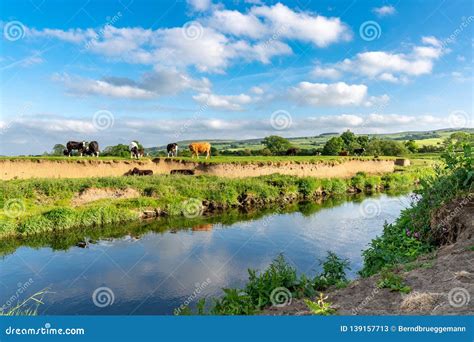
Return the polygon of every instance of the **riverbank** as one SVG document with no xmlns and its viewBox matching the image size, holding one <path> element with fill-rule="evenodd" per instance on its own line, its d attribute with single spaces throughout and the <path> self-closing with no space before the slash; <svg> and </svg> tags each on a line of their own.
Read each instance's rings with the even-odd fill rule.
<svg viewBox="0 0 474 342">
<path fill-rule="evenodd" d="M 129 221 L 158 216 L 182 216 L 191 218 L 223 211 L 233 208 L 254 209 L 270 204 L 287 203 L 294 201 L 350 193 L 379 191 L 390 189 L 401 189 L 413 186 L 422 176 L 432 172 L 427 168 L 408 168 L 399 172 L 376 175 L 358 174 L 352 178 L 332 179 L 278 175 L 232 179 L 227 179 L 210 176 L 197 176 L 193 177 L 178 175 L 143 177 L 114 177 L 71 179 L 38 179 L 5 181 L 0 188 L 1 197 L 0 237 L 16 236 L 63 230 L 79 226 L 88 227 Z"/>
<path fill-rule="evenodd" d="M 366 157 L 330 157 L 320 156 L 298 157 L 283 157 L 216 157 L 206 160 L 202 158 L 199 160 L 187 158 L 157 158 L 153 159 L 143 158 L 139 160 L 88 157 L 80 158 L 52 157 L 44 158 L 24 157 L 0 158 L 0 180 L 43 178 L 76 178 L 124 176 L 134 168 L 150 170 L 156 175 L 174 174 L 209 175 L 227 178 L 240 178 L 270 175 L 275 173 L 303 177 L 334 178 L 347 178 L 355 176 L 359 171 L 368 174 L 378 174 L 391 172 L 395 170 L 396 165 L 406 165 L 406 159 L 398 159 L 387 157 L 380 158 Z"/>
</svg>

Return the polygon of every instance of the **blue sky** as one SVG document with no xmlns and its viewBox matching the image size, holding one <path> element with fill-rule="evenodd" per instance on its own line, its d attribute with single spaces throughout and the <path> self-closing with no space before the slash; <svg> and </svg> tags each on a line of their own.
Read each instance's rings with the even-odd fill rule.
<svg viewBox="0 0 474 342">
<path fill-rule="evenodd" d="M 0 21 L 2 33 L 0 63 L 1 77 L 0 154 L 40 153 L 68 140 L 98 140 L 102 147 L 137 139 L 149 147 L 183 139 L 252 138 L 275 134 L 291 137 L 350 129 L 358 133 L 374 133 L 473 126 L 472 114 L 473 84 L 472 57 L 474 12 L 470 1 L 239 1 L 220 2 L 206 0 L 156 1 L 123 0 L 119 1 L 78 1 L 9 0 L 1 2 Z"/>
</svg>

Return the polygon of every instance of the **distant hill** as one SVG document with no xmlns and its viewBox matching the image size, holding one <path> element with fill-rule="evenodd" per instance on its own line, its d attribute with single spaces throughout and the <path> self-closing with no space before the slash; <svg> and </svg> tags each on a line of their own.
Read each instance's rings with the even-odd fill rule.
<svg viewBox="0 0 474 342">
<path fill-rule="evenodd" d="M 404 141 L 407 140 L 416 140 L 417 144 L 422 145 L 435 145 L 439 144 L 452 133 L 461 131 L 463 132 L 474 133 L 474 128 L 463 128 L 461 129 L 442 129 L 426 131 L 407 131 L 395 133 L 379 134 L 366 134 L 370 137 L 376 137 L 381 139 L 398 140 Z M 193 141 L 209 141 L 213 146 L 219 150 L 225 150 L 260 149 L 264 146 L 260 143 L 264 138 L 256 138 L 254 139 L 237 140 L 229 139 L 206 139 L 184 140 L 177 142 L 180 148 L 186 148 Z M 320 134 L 316 136 L 304 137 L 296 137 L 288 138 L 294 145 L 300 148 L 321 148 L 332 136 L 337 136 L 341 133 L 333 132 L 329 132 Z M 145 148 L 146 152 L 151 153 L 155 153 L 166 150 L 166 145 L 157 147 Z"/>
</svg>

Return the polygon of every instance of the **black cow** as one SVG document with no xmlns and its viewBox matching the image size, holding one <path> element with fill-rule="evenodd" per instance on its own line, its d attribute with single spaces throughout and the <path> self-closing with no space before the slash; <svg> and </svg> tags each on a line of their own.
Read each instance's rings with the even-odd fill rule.
<svg viewBox="0 0 474 342">
<path fill-rule="evenodd" d="M 177 157 L 178 151 L 178 145 L 175 143 L 171 143 L 167 145 L 167 151 L 168 157 L 173 157 L 173 156 Z"/>
<path fill-rule="evenodd" d="M 133 169 L 126 173 L 126 175 L 130 175 L 134 176 L 136 175 L 140 176 L 153 175 L 153 171 L 151 170 L 141 170 L 137 168 L 133 168 Z"/>
<path fill-rule="evenodd" d="M 71 156 L 73 150 L 77 150 L 81 157 L 86 152 L 87 148 L 86 143 L 85 141 L 79 142 L 72 141 L 68 141 L 66 145 L 66 149 L 64 152 L 65 155 Z"/>
<path fill-rule="evenodd" d="M 365 151 L 365 148 L 356 148 L 358 149 L 354 149 L 354 155 L 358 155 L 358 156 L 362 155 Z"/>
<path fill-rule="evenodd" d="M 299 151 L 299 149 L 297 148 L 290 148 L 286 151 L 286 155 L 289 156 L 296 156 Z"/>
<path fill-rule="evenodd" d="M 99 152 L 100 154 L 98 142 L 97 141 L 93 141 L 91 142 L 90 142 L 86 149 L 85 154 L 89 155 L 90 156 L 94 156 L 99 157 Z"/>
</svg>

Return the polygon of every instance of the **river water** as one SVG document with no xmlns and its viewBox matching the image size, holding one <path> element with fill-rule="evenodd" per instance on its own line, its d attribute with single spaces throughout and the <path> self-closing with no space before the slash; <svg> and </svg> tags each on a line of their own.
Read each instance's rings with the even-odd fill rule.
<svg viewBox="0 0 474 342">
<path fill-rule="evenodd" d="M 38 306 L 38 314 L 52 315 L 57 314 L 172 314 L 174 309 L 185 303 L 195 304 L 198 298 L 222 295 L 222 287 L 235 287 L 244 285 L 248 275 L 247 268 L 262 270 L 280 253 L 300 272 L 312 276 L 321 270 L 320 262 L 329 250 L 341 257 L 349 259 L 351 268 L 347 275 L 353 279 L 362 266 L 361 252 L 371 240 L 382 232 L 384 221 L 393 222 L 399 214 L 410 202 L 410 195 L 391 196 L 384 194 L 373 197 L 352 197 L 348 199 L 326 200 L 320 203 L 301 203 L 291 208 L 267 210 L 260 213 L 229 215 L 183 222 L 161 220 L 126 226 L 62 233 L 58 236 L 11 242 L 1 245 L 3 256 L 0 262 L 0 303 L 8 309 L 37 291 L 47 288 L 48 292 L 43 297 L 44 304 Z M 88 245 L 84 248 L 75 245 L 83 241 Z"/>
</svg>

